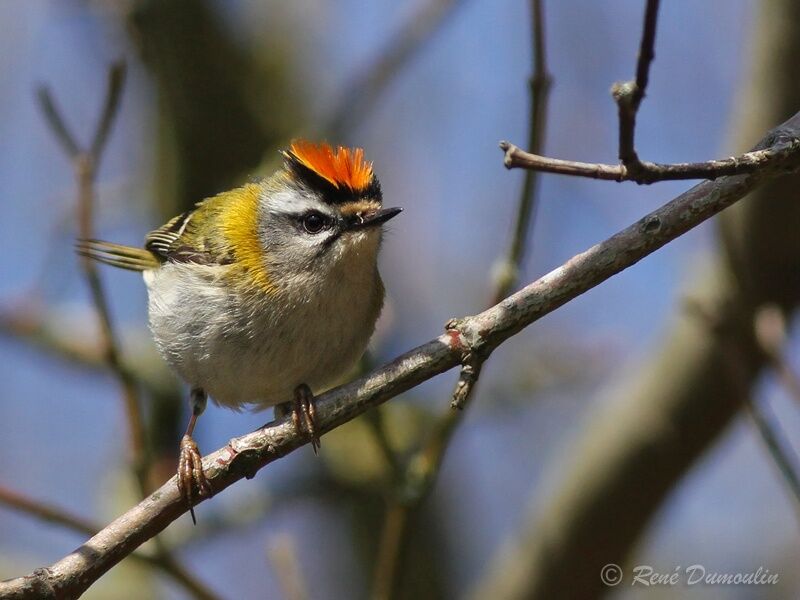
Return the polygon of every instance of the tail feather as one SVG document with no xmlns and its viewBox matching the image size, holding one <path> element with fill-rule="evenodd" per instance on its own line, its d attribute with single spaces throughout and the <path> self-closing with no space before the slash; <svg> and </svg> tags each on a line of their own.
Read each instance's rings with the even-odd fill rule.
<svg viewBox="0 0 800 600">
<path fill-rule="evenodd" d="M 76 250 L 79 255 L 95 260 L 101 263 L 124 269 L 135 271 L 143 271 L 156 268 L 162 264 L 149 250 L 121 245 L 94 239 L 83 239 L 76 242 Z"/>
</svg>

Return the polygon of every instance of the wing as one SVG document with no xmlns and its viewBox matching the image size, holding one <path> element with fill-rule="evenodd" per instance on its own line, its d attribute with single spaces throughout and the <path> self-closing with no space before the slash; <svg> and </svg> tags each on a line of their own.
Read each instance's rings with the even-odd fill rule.
<svg viewBox="0 0 800 600">
<path fill-rule="evenodd" d="M 209 214 L 205 214 L 209 209 L 213 198 L 197 204 L 194 208 L 175 217 L 162 226 L 150 232 L 145 239 L 145 248 L 162 261 L 215 265 L 229 264 L 231 259 L 227 256 L 216 251 L 207 241 L 207 229 L 198 224 L 208 222 Z"/>
</svg>

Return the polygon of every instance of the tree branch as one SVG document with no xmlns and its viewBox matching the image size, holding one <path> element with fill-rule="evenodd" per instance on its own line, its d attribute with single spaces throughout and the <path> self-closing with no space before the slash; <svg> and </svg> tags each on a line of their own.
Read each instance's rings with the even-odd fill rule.
<svg viewBox="0 0 800 600">
<path fill-rule="evenodd" d="M 0 504 L 44 522 L 54 524 L 84 535 L 94 536 L 101 528 L 93 523 L 53 505 L 35 500 L 8 488 L 0 485 Z M 138 550 L 130 554 L 130 558 L 150 567 L 156 568 L 172 579 L 198 600 L 216 600 L 216 595 L 208 589 L 171 556 L 163 553 L 146 554 Z"/>
<path fill-rule="evenodd" d="M 533 153 L 541 153 L 545 137 L 549 98 L 549 91 L 552 84 L 552 77 L 547 68 L 545 29 L 542 0 L 531 0 L 531 36 L 533 73 L 530 79 L 530 96 L 528 146 Z M 537 205 L 538 173 L 534 170 L 529 170 L 526 174 L 521 192 L 513 235 L 507 256 L 497 268 L 497 278 L 491 304 L 496 303 L 506 297 L 518 281 L 519 270 L 528 245 L 528 237 Z"/>
<path fill-rule="evenodd" d="M 649 69 L 655 55 L 654 50 L 659 0 L 648 0 L 646 7 L 635 80 L 615 83 L 612 87 L 612 95 L 618 106 L 619 120 L 619 160 L 632 172 L 638 171 L 641 165 L 635 149 L 634 139 L 636 118 L 641 101 L 644 97 L 649 78 Z"/>
<path fill-rule="evenodd" d="M 40 86 L 37 94 L 43 115 L 54 135 L 61 143 L 72 164 L 78 190 L 77 209 L 80 238 L 89 239 L 94 237 L 93 225 L 94 217 L 94 183 L 107 138 L 119 107 L 126 69 L 124 62 L 119 62 L 109 67 L 107 87 L 103 109 L 97 123 L 89 149 L 83 150 L 66 127 L 65 120 L 46 86 Z M 148 454 L 135 379 L 122 364 L 116 334 L 111 319 L 107 298 L 95 263 L 90 259 L 82 257 L 81 264 L 100 326 L 105 360 L 119 382 L 129 427 L 129 442 L 132 461 L 132 468 L 142 495 L 147 493 Z"/>
<path fill-rule="evenodd" d="M 711 337 L 718 338 L 720 354 L 724 360 L 724 376 L 732 383 L 735 394 L 740 398 L 765 448 L 778 470 L 795 504 L 796 513 L 800 516 L 800 474 L 796 466 L 796 458 L 787 445 L 783 443 L 785 436 L 775 419 L 771 417 L 767 407 L 761 407 L 752 396 L 750 390 L 748 355 L 747 345 L 740 340 L 724 316 L 732 312 L 719 307 L 707 306 L 700 302 L 692 301 L 686 305 L 690 313 L 701 321 Z M 753 337 L 767 360 L 771 362 L 769 354 L 765 352 L 759 336 L 759 317 L 763 334 L 765 319 L 775 318 L 769 316 L 770 308 L 762 308 L 755 312 Z M 773 310 L 781 310 L 773 306 Z"/>
<path fill-rule="evenodd" d="M 8 309 L 0 308 L 0 336 L 16 340 L 71 365 L 93 372 L 106 372 L 108 366 L 100 340 L 83 338 L 79 339 L 67 331 L 63 331 L 54 324 L 57 320 L 56 315 L 50 315 L 40 308 L 35 298 L 25 298 L 27 305 Z M 142 351 L 128 356 L 122 366 L 136 382 L 137 386 L 153 397 L 169 394 L 178 395 L 177 381 L 171 377 L 166 365 L 156 356 L 149 352 Z"/>
<path fill-rule="evenodd" d="M 399 394 L 459 364 L 466 350 L 487 354 L 532 323 L 642 259 L 734 203 L 756 187 L 785 173 L 787 169 L 800 170 L 800 151 L 796 153 L 779 166 L 770 162 L 761 171 L 699 184 L 610 238 L 592 247 L 486 311 L 458 320 L 458 327 L 400 356 L 393 361 L 350 383 L 333 389 L 319 396 L 316 402 L 318 431 L 325 433 Z M 12 598 L 34 589 L 67 596 L 78 596 L 113 566 L 188 510 L 173 478 L 70 554 L 46 569 L 40 569 L 27 576 L 0 583 L 0 593 Z M 309 439 L 294 429 L 289 415 L 254 432 L 231 440 L 227 445 L 202 460 L 213 491 L 217 493 L 245 477 L 253 477 L 258 470 L 307 443 Z M 762 140 L 763 145 L 786 142 L 786 138 L 800 138 L 800 112 Z"/>
<path fill-rule="evenodd" d="M 766 449 L 777 468 L 794 503 L 795 510 L 800 517 L 800 474 L 798 470 L 796 455 L 789 450 L 789 446 L 785 442 L 785 436 L 778 423 L 769 413 L 767 409 L 759 406 L 754 399 L 748 397 L 745 403 L 748 413 L 755 426 Z"/>
<path fill-rule="evenodd" d="M 557 159 L 526 152 L 507 141 L 500 142 L 501 149 L 505 152 L 504 163 L 508 169 L 521 168 L 557 174 L 620 182 L 631 181 L 641 184 L 651 184 L 659 181 L 701 179 L 713 180 L 723 176 L 752 173 L 775 161 L 779 162 L 792 156 L 795 150 L 796 140 L 791 140 L 784 144 L 777 144 L 768 148 L 748 152 L 736 157 L 696 163 L 677 163 L 671 164 L 640 162 L 635 172 L 624 165 L 616 165 L 581 162 Z"/>
<path fill-rule="evenodd" d="M 775 304 L 769 304 L 760 308 L 756 314 L 754 321 L 754 330 L 756 341 L 767 358 L 780 377 L 786 390 L 797 404 L 800 405 L 800 378 L 784 355 L 784 348 L 787 338 L 786 317 L 780 307 Z"/>
<path fill-rule="evenodd" d="M 37 94 L 44 118 L 72 163 L 77 185 L 77 209 L 80 238 L 87 239 L 95 237 L 93 228 L 95 196 L 94 188 L 96 176 L 110 131 L 118 111 L 125 79 L 126 67 L 124 62 L 119 62 L 109 67 L 105 100 L 89 148 L 84 151 L 68 129 L 64 119 L 49 91 L 44 85 L 40 87 Z M 100 326 L 103 358 L 119 383 L 128 423 L 132 470 L 142 496 L 148 494 L 149 455 L 139 401 L 139 394 L 135 378 L 122 362 L 117 337 L 111 318 L 107 297 L 95 263 L 84 256 L 81 263 Z M 160 541 L 156 540 L 157 555 L 152 559 L 153 564 L 171 575 L 198 598 L 209 599 L 215 597 L 185 569 Z"/>
</svg>

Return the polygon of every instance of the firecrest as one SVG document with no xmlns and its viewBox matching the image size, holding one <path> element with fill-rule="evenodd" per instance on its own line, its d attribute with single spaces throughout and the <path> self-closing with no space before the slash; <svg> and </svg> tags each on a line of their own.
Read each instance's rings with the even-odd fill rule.
<svg viewBox="0 0 800 600">
<path fill-rule="evenodd" d="M 96 240 L 79 241 L 78 253 L 112 266 L 142 272 L 148 291 L 149 326 L 162 357 L 191 387 L 191 417 L 180 447 L 177 485 L 190 508 L 194 503 L 195 487 L 201 496 L 211 492 L 192 433 L 209 395 L 216 404 L 238 410 L 248 406 L 258 409 L 291 402 L 295 427 L 306 430 L 316 451 L 319 441 L 314 421 L 313 392 L 323 390 L 348 371 L 363 354 L 382 308 L 385 291 L 376 265 L 384 223 L 399 213 L 401 208 L 383 208 L 380 184 L 362 150 L 298 140 L 283 152 L 284 166 L 269 178 L 209 198 L 147 235 L 143 249 Z"/>
</svg>

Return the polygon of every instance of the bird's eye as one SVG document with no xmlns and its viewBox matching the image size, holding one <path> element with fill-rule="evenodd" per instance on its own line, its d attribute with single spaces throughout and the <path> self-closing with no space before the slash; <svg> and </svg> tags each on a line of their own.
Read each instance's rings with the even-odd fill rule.
<svg viewBox="0 0 800 600">
<path fill-rule="evenodd" d="M 318 233 L 324 229 L 329 225 L 329 219 L 324 215 L 318 212 L 310 212 L 303 217 L 303 228 L 309 233 L 314 234 Z"/>
</svg>

